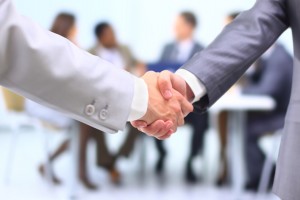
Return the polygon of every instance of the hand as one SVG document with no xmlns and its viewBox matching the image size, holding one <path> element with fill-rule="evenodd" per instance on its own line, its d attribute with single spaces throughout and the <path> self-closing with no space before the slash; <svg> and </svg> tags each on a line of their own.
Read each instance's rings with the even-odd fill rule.
<svg viewBox="0 0 300 200">
<path fill-rule="evenodd" d="M 160 73 L 158 77 L 157 84 L 159 88 L 161 93 L 166 100 L 170 100 L 179 93 L 184 97 L 190 100 L 191 101 L 194 97 L 193 93 L 190 88 L 182 78 L 168 71 L 164 71 Z M 136 121 L 132 122 L 132 125 L 137 128 L 141 131 L 144 132 L 149 135 L 154 136 L 160 135 L 162 137 L 156 137 L 159 139 L 165 139 L 171 136 L 171 134 L 175 132 L 179 124 L 175 124 L 174 125 L 172 121 L 165 121 L 159 120 L 149 125 L 144 121 L 138 120 L 140 121 Z M 193 108 L 183 106 L 182 109 L 184 117 L 190 113 L 191 111 L 192 113 Z M 175 125 L 175 128 L 171 129 L 168 128 L 170 127 L 174 127 Z"/>
<path fill-rule="evenodd" d="M 161 92 L 161 93 L 166 100 L 170 99 L 172 96 L 173 95 L 171 91 L 173 89 L 177 91 L 183 95 L 188 101 L 192 102 L 192 101 L 194 98 L 194 94 L 189 86 L 185 81 L 184 79 L 177 75 L 166 70 L 160 73 L 158 80 L 158 86 Z"/>
<path fill-rule="evenodd" d="M 158 80 L 159 74 L 152 72 L 148 72 L 142 77 L 148 86 L 149 99 L 147 112 L 144 117 L 137 121 L 132 123 L 133 126 L 144 132 L 149 133 L 147 134 L 160 139 L 164 139 L 168 137 L 177 130 L 177 127 L 184 124 L 184 117 L 194 109 L 190 102 L 187 101 L 186 98 L 177 91 L 171 88 L 170 91 L 172 94 L 167 101 L 163 98 L 158 88 Z M 155 133 L 151 130 L 148 131 L 144 129 L 151 123 L 156 122 L 152 125 L 152 129 L 155 128 Z"/>
</svg>

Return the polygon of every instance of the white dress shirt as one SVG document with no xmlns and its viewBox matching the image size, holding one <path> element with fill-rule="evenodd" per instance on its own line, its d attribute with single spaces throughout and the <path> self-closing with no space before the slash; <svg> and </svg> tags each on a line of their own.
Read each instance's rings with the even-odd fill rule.
<svg viewBox="0 0 300 200">
<path fill-rule="evenodd" d="M 103 59 L 111 63 L 120 69 L 125 69 L 125 65 L 126 65 L 124 60 L 119 50 L 115 48 L 111 49 L 109 49 L 102 47 L 104 48 L 100 48 L 97 52 L 97 55 Z"/>
<path fill-rule="evenodd" d="M 177 48 L 177 62 L 182 63 L 186 62 L 189 58 L 193 49 L 193 48 L 195 44 L 195 43 L 192 39 L 188 39 L 183 41 L 178 42 L 176 46 Z"/>
</svg>

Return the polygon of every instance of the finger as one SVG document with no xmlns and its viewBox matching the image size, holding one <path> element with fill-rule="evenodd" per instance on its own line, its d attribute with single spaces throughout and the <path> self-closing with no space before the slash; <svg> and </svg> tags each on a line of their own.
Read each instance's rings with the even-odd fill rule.
<svg viewBox="0 0 300 200">
<path fill-rule="evenodd" d="M 189 113 L 193 111 L 194 108 L 192 104 L 181 94 L 177 91 L 173 91 L 174 95 L 178 100 L 180 104 L 181 111 L 184 117 L 186 117 Z"/>
<path fill-rule="evenodd" d="M 154 137 L 158 138 L 170 133 L 172 133 L 172 130 L 171 129 L 173 125 L 173 122 L 169 121 L 165 122 L 164 121 L 164 126 L 162 127 L 157 128 L 156 132 L 153 132 L 151 133 L 153 137 Z"/>
<path fill-rule="evenodd" d="M 170 72 L 165 70 L 160 73 L 158 79 L 158 86 L 161 93 L 163 97 L 167 100 L 168 100 L 173 97 L 172 90 L 173 86 L 172 88 L 171 74 Z"/>
<path fill-rule="evenodd" d="M 174 133 L 177 131 L 178 123 L 176 120 L 176 124 L 173 125 L 170 130 Z"/>
<path fill-rule="evenodd" d="M 165 135 L 173 133 L 173 131 L 171 129 L 173 125 L 173 122 L 169 121 L 167 121 L 166 123 L 165 121 L 165 126 L 160 130 L 156 133 L 153 135 L 157 138 L 159 138 L 165 136 Z"/>
<path fill-rule="evenodd" d="M 136 128 L 138 129 L 147 127 L 147 123 L 144 121 L 139 120 L 131 122 L 131 125 Z"/>
<path fill-rule="evenodd" d="M 142 128 L 140 128 L 140 132 L 141 131 L 145 133 L 150 136 L 153 136 L 158 133 L 166 126 L 166 122 L 165 122 L 162 120 L 158 120 L 154 122 L 146 127 Z"/>
<path fill-rule="evenodd" d="M 173 88 L 174 89 L 179 92 L 179 93 L 185 97 L 186 97 L 186 83 L 184 79 L 179 76 L 175 74 L 171 74 L 170 77 L 171 77 L 171 81 Z"/>
<path fill-rule="evenodd" d="M 177 124 L 179 126 L 183 126 L 185 122 L 183 113 L 179 112 L 181 113 L 178 113 Z"/>
<path fill-rule="evenodd" d="M 176 113 L 176 120 L 177 124 L 175 125 L 180 126 L 184 125 L 184 116 L 181 110 L 180 105 L 179 103 L 178 107 L 179 105 L 179 109 L 176 111 L 175 115 Z"/>
<path fill-rule="evenodd" d="M 156 139 L 163 140 L 170 138 L 173 133 L 172 132 L 168 132 L 168 133 L 162 136 L 163 137 L 159 137 Z"/>
<path fill-rule="evenodd" d="M 184 117 L 186 117 L 189 113 L 193 112 L 194 108 L 192 104 L 185 98 L 184 97 L 180 103 L 181 103 L 181 109 Z"/>
</svg>

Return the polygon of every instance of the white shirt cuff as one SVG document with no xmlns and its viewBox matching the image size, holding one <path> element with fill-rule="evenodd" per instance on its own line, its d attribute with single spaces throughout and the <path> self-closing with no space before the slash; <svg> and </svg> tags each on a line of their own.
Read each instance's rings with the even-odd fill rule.
<svg viewBox="0 0 300 200">
<path fill-rule="evenodd" d="M 148 107 L 148 88 L 144 80 L 140 78 L 134 77 L 134 93 L 132 102 L 131 107 L 131 111 L 128 118 L 128 121 L 133 121 L 137 120 L 141 118 L 146 114 Z"/>
<path fill-rule="evenodd" d="M 182 77 L 190 87 L 195 96 L 193 101 L 191 102 L 194 103 L 198 101 L 204 96 L 205 96 L 207 92 L 205 86 L 201 82 L 195 75 L 188 71 L 184 69 L 180 69 L 176 71 L 176 74 Z"/>
</svg>

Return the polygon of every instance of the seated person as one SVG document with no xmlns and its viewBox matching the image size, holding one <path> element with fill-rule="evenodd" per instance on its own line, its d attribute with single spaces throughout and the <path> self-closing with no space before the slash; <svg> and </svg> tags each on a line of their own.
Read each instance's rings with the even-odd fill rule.
<svg viewBox="0 0 300 200">
<path fill-rule="evenodd" d="M 76 39 L 77 33 L 76 22 L 75 18 L 72 14 L 66 13 L 60 13 L 56 18 L 52 26 L 51 31 L 64 37 L 76 44 Z M 86 133 L 82 131 L 80 132 L 79 149 L 79 173 L 78 175 L 80 180 L 85 187 L 92 190 L 97 189 L 96 185 L 90 181 L 87 173 L 86 160 L 86 151 L 89 138 L 94 137 L 93 133 Z M 66 123 L 64 119 L 64 116 L 60 117 L 61 115 L 52 110 L 36 104 L 34 103 L 29 104 L 34 106 L 34 110 L 29 111 L 36 116 L 44 118 L 46 117 L 55 118 L 57 124 L 62 124 Z M 55 161 L 58 157 L 68 149 L 70 141 L 68 140 L 63 141 L 59 147 L 55 151 L 49 155 L 49 159 L 51 163 Z M 55 184 L 60 184 L 61 182 L 59 178 L 55 174 L 51 166 L 50 172 L 51 170 L 52 180 Z M 43 163 L 39 168 L 39 171 L 44 177 L 45 173 L 45 167 Z M 81 129 L 86 125 L 80 123 Z M 44 116 L 49 115 L 51 116 Z"/>
<path fill-rule="evenodd" d="M 290 97 L 293 66 L 293 62 L 292 58 L 282 45 L 275 44 L 248 70 L 243 78 L 242 84 L 240 83 L 239 87 L 242 87 L 243 94 L 264 95 L 271 96 L 276 102 L 276 108 L 270 112 L 249 112 L 247 118 L 246 141 L 245 139 L 246 150 L 248 178 L 245 188 L 251 190 L 257 190 L 262 170 L 265 157 L 258 145 L 258 141 L 264 134 L 276 131 L 282 129 L 284 124 L 284 120 Z M 223 112 L 220 116 L 219 121 L 221 145 L 221 160 L 223 163 L 223 169 L 217 183 L 219 185 L 226 183 L 226 178 L 227 165 L 225 157 L 226 140 L 227 132 L 227 113 Z M 229 23 L 240 14 L 237 12 L 230 14 L 227 18 L 226 23 Z M 274 168 L 274 174 L 275 172 L 275 166 Z"/>
<path fill-rule="evenodd" d="M 274 110 L 269 112 L 249 112 L 247 116 L 247 125 L 245 145 L 246 149 L 246 159 L 248 178 L 245 188 L 251 190 L 257 190 L 259 183 L 265 159 L 265 156 L 260 148 L 258 144 L 259 139 L 267 133 L 272 133 L 283 128 L 286 113 L 290 97 L 293 66 L 293 62 L 292 58 L 282 45 L 274 44 L 256 63 L 253 72 L 247 74 L 248 80 L 242 90 L 243 94 L 260 95 L 267 95 L 272 97 L 276 102 L 276 106 Z M 226 130 L 226 124 L 224 124 L 223 123 L 221 132 L 224 137 L 227 135 Z M 226 123 L 227 119 L 226 113 L 222 113 L 222 117 L 225 123 Z M 274 167 L 274 174 L 275 172 L 275 165 Z"/>
<path fill-rule="evenodd" d="M 166 45 L 161 56 L 160 63 L 166 63 L 166 67 L 168 67 L 167 63 L 171 64 L 178 63 L 185 63 L 189 59 L 196 53 L 203 49 L 202 45 L 201 45 L 194 40 L 194 33 L 197 25 L 197 21 L 195 15 L 190 12 L 183 12 L 179 14 L 176 20 L 175 27 L 175 31 L 176 41 Z M 186 180 L 189 182 L 194 183 L 198 180 L 192 168 L 192 162 L 199 152 L 203 147 L 203 143 L 204 133 L 208 127 L 208 118 L 207 114 L 199 115 L 200 114 L 190 113 L 186 119 L 186 123 L 193 127 L 193 134 L 191 142 L 191 147 L 189 155 L 187 159 L 186 168 Z M 164 142 L 159 140 L 155 139 L 155 143 L 157 148 L 159 152 L 159 157 L 156 166 L 156 172 L 159 174 L 163 172 L 166 154 L 167 154 L 166 150 L 164 146 Z"/>
<path fill-rule="evenodd" d="M 109 23 L 104 22 L 98 24 L 95 29 L 95 34 L 97 41 L 95 46 L 89 50 L 89 52 L 106 60 L 112 63 L 119 68 L 124 69 L 138 76 L 141 76 L 145 73 L 146 69 L 145 65 L 137 60 L 132 54 L 128 47 L 119 44 L 116 39 L 114 31 L 112 27 Z M 116 163 L 119 158 L 124 157 L 128 157 L 132 151 L 134 146 L 134 142 L 140 134 L 140 132 L 128 123 L 129 130 L 126 138 L 124 142 L 117 153 L 114 155 L 110 152 L 107 146 L 105 139 L 105 134 L 93 128 L 86 125 L 85 132 L 99 132 L 96 136 L 97 150 L 97 162 L 98 166 L 102 167 L 110 173 L 111 179 L 113 183 L 119 183 L 120 179 L 120 174 L 116 167 Z"/>
</svg>

